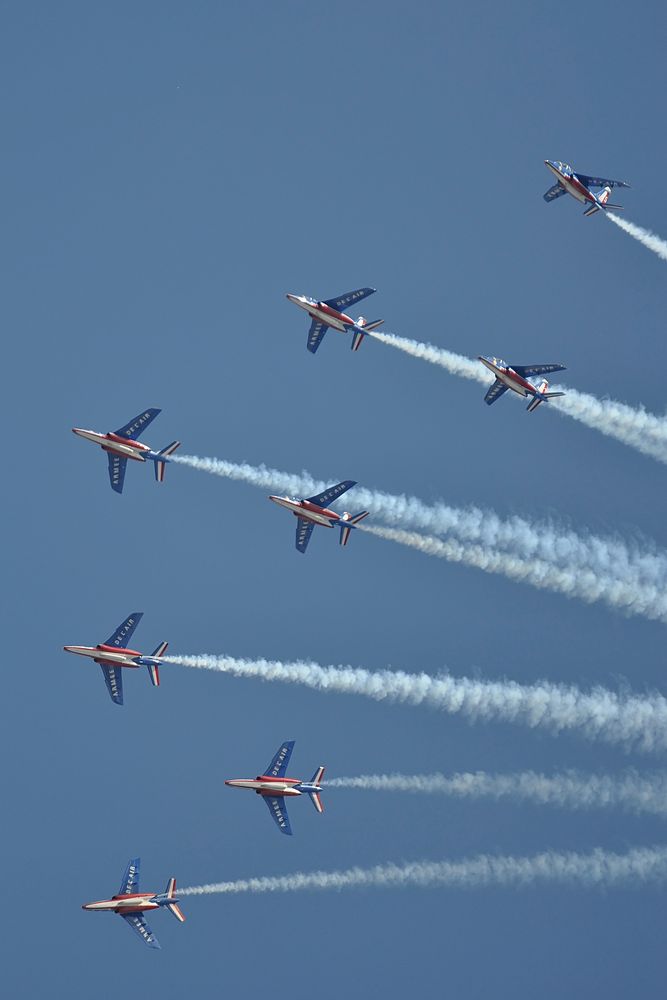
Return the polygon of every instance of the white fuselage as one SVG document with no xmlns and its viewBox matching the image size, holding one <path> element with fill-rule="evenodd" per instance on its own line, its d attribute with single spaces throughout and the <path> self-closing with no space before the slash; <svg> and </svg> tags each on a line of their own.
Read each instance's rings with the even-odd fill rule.
<svg viewBox="0 0 667 1000">
<path fill-rule="evenodd" d="M 326 527 L 333 527 L 332 521 L 339 521 L 341 516 L 337 512 L 308 503 L 308 501 L 301 501 L 286 497 L 270 496 L 269 499 L 301 518 Z"/>
<path fill-rule="evenodd" d="M 129 651 L 125 650 L 113 651 L 97 647 L 93 647 L 69 645 L 63 647 L 65 651 L 93 658 L 95 660 L 117 665 L 133 667 L 138 665 L 134 662 L 136 657 L 140 654 L 135 651 Z"/>
<path fill-rule="evenodd" d="M 299 296 L 288 294 L 287 297 L 290 301 L 306 311 L 312 318 L 340 332 L 345 332 L 349 326 L 356 326 L 355 321 L 350 317 L 344 314 L 323 303 L 318 302 L 314 302 L 304 296 Z"/>
<path fill-rule="evenodd" d="M 293 787 L 296 782 L 292 779 L 285 781 L 264 781 L 260 779 L 230 779 L 225 781 L 225 784 L 232 787 L 245 788 L 274 795 L 299 795 L 302 793 Z"/>
<path fill-rule="evenodd" d="M 597 198 L 575 177 L 561 173 L 557 168 L 547 162 L 548 167 L 568 193 L 577 200 L 583 203 L 597 202 Z"/>
<path fill-rule="evenodd" d="M 145 461 L 145 452 L 151 449 L 144 444 L 139 442 L 133 443 L 126 439 L 120 440 L 116 440 L 108 435 L 93 431 L 79 428 L 73 428 L 73 432 L 79 436 L 96 444 L 102 447 L 106 450 L 112 451 L 124 457 L 140 461 Z"/>
<path fill-rule="evenodd" d="M 154 894 L 148 893 L 143 894 L 132 895 L 121 897 L 114 899 L 93 902 L 83 905 L 82 909 L 93 911 L 112 911 L 121 912 L 124 910 L 149 910 L 159 908 L 159 904 L 151 900 Z"/>
<path fill-rule="evenodd" d="M 524 379 L 511 369 L 502 368 L 495 365 L 487 359 L 480 356 L 479 359 L 495 376 L 500 381 L 513 391 L 525 397 L 536 394 L 538 390 L 531 383 Z"/>
</svg>

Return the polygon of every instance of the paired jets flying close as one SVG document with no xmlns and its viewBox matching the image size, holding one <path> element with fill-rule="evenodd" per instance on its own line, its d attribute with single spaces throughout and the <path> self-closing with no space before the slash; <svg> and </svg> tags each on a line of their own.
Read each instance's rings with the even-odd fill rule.
<svg viewBox="0 0 667 1000">
<path fill-rule="evenodd" d="M 630 187 L 629 182 L 599 177 L 594 177 L 574 172 L 572 167 L 567 163 L 546 159 L 545 164 L 558 180 L 543 196 L 545 201 L 550 202 L 568 193 L 577 200 L 587 205 L 583 215 L 590 216 L 601 210 L 607 210 L 611 209 L 620 210 L 623 206 L 610 203 L 609 198 L 614 187 Z M 597 191 L 591 190 L 595 188 L 602 189 Z"/>
<path fill-rule="evenodd" d="M 276 496 L 269 496 L 270 500 L 292 512 L 297 517 L 296 538 L 296 549 L 304 554 L 316 524 L 329 528 L 340 527 L 340 545 L 346 546 L 351 530 L 368 515 L 368 510 L 352 515 L 347 511 L 342 514 L 330 509 L 326 505 L 334 501 L 351 488 L 356 485 L 356 481 L 343 481 L 314 496 L 304 499 Z"/>
<path fill-rule="evenodd" d="M 154 451 L 147 445 L 138 441 L 139 437 L 161 411 L 155 408 L 149 408 L 135 417 L 128 423 L 114 432 L 103 433 L 79 428 L 73 428 L 73 433 L 100 446 L 108 455 L 109 476 L 111 488 L 118 493 L 122 493 L 126 469 L 128 460 L 143 462 L 150 461 L 154 462 L 156 480 L 160 482 L 164 481 L 165 465 L 173 453 L 180 445 L 179 441 L 173 442 L 160 451 Z"/>
<path fill-rule="evenodd" d="M 286 741 L 280 747 L 269 764 L 265 773 L 253 779 L 231 779 L 224 781 L 227 786 L 253 790 L 263 798 L 275 823 L 283 834 L 291 835 L 292 831 L 285 801 L 286 797 L 295 797 L 305 793 L 309 796 L 318 813 L 324 812 L 320 796 L 322 790 L 321 783 L 325 768 L 320 765 L 309 783 L 286 776 L 286 770 L 289 764 L 295 741 Z"/>
<path fill-rule="evenodd" d="M 83 904 L 82 909 L 89 911 L 113 912 L 119 914 L 149 947 L 160 950 L 160 944 L 143 917 L 144 912 L 166 907 L 178 921 L 184 922 L 186 918 L 178 905 L 179 900 L 176 894 L 176 878 L 169 879 L 164 893 L 139 893 L 140 858 L 130 859 L 124 874 L 118 894 L 109 899 Z"/>
<path fill-rule="evenodd" d="M 105 643 L 93 647 L 73 645 L 67 645 L 63 647 L 65 651 L 92 658 L 101 667 L 111 699 L 118 705 L 123 705 L 122 668 L 138 668 L 146 665 L 153 686 L 160 686 L 159 666 L 169 643 L 162 641 L 150 656 L 144 655 L 138 651 L 126 648 L 143 614 L 136 611 L 123 621 Z"/>
<path fill-rule="evenodd" d="M 305 295 L 298 295 L 287 293 L 287 299 L 306 311 L 312 320 L 307 339 L 307 350 L 314 354 L 317 350 L 327 330 L 331 328 L 344 333 L 353 333 L 351 349 L 356 352 L 367 333 L 378 328 L 384 321 L 380 319 L 370 322 L 360 315 L 356 321 L 342 310 L 374 293 L 376 289 L 367 287 L 351 291 L 332 299 L 320 301 Z"/>
<path fill-rule="evenodd" d="M 499 358 L 479 356 L 479 360 L 496 376 L 495 380 L 487 392 L 484 398 L 487 405 L 491 405 L 509 389 L 524 397 L 533 396 L 527 408 L 530 413 L 548 399 L 565 395 L 562 391 L 551 392 L 547 391 L 549 383 L 545 378 L 538 387 L 529 382 L 529 377 L 565 370 L 565 366 L 558 364 L 549 364 L 526 366 L 510 366 Z"/>
</svg>

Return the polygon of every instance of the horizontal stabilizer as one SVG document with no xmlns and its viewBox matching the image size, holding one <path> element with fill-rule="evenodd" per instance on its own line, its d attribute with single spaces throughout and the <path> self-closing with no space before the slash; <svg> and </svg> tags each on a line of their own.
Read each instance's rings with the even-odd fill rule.
<svg viewBox="0 0 667 1000">
<path fill-rule="evenodd" d="M 186 918 L 177 903 L 168 903 L 167 908 L 175 917 L 175 918 L 181 922 L 185 922 Z"/>
<path fill-rule="evenodd" d="M 166 651 L 168 647 L 168 642 L 165 641 L 159 644 L 151 655 L 154 657 L 162 657 Z"/>
<path fill-rule="evenodd" d="M 165 474 L 165 461 L 160 461 L 159 458 L 155 462 L 155 477 L 157 482 L 163 482 Z M 174 441 L 159 452 L 159 455 L 167 458 L 180 447 L 180 441 Z"/>
<path fill-rule="evenodd" d="M 340 538 L 340 545 L 344 546 L 347 544 L 352 527 L 368 516 L 369 511 L 362 511 L 354 515 L 344 515 L 340 522 L 340 527 L 341 531 Z"/>
<path fill-rule="evenodd" d="M 160 685 L 159 668 L 158 664 L 148 664 L 147 667 L 152 685 L 156 687 Z"/>
<path fill-rule="evenodd" d="M 321 783 L 325 770 L 325 766 L 320 766 L 316 771 L 313 776 L 310 783 L 313 784 L 318 785 Z"/>
<path fill-rule="evenodd" d="M 353 335 L 351 347 L 352 351 L 357 351 L 361 345 L 365 335 L 365 333 L 358 330 L 356 330 Z"/>
<path fill-rule="evenodd" d="M 308 793 L 313 804 L 318 813 L 323 813 L 324 809 L 319 793 L 315 792 L 310 792 L 312 793 Z"/>
</svg>

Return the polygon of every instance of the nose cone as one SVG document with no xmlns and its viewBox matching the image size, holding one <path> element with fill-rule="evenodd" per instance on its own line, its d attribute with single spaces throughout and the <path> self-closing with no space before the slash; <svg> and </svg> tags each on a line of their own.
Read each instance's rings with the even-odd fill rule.
<svg viewBox="0 0 667 1000">
<path fill-rule="evenodd" d="M 73 428 L 72 427 L 72 431 L 75 435 L 80 436 L 82 432 L 82 429 L 80 428 L 75 428 L 77 427 Z"/>
<path fill-rule="evenodd" d="M 294 294 L 290 293 L 286 293 L 286 297 L 290 302 L 294 303 L 298 303 L 300 297 Z"/>
</svg>

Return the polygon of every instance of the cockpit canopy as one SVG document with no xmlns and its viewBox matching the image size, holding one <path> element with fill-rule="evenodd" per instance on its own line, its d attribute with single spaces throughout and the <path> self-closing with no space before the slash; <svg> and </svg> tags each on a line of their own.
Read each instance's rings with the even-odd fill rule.
<svg viewBox="0 0 667 1000">
<path fill-rule="evenodd" d="M 560 170 L 560 172 L 566 175 L 572 175 L 572 169 L 570 165 L 564 162 L 560 161 L 554 161 L 554 165 Z"/>
</svg>

